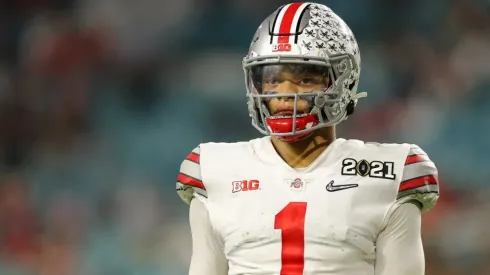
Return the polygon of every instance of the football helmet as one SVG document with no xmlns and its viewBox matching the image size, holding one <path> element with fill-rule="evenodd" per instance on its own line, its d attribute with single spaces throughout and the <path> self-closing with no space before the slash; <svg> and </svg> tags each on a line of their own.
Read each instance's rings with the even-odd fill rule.
<svg viewBox="0 0 490 275">
<path fill-rule="evenodd" d="M 254 35 L 248 54 L 243 60 L 243 66 L 247 91 L 249 115 L 252 119 L 252 125 L 263 134 L 277 137 L 284 141 L 291 142 L 296 142 L 312 134 L 314 130 L 338 124 L 352 114 L 359 98 L 367 96 L 366 92 L 357 94 L 361 62 L 359 49 L 353 33 L 344 21 L 325 5 L 313 3 L 291 3 L 281 7 L 265 19 Z M 284 66 L 288 66 L 294 72 L 304 70 L 324 74 L 328 79 L 328 86 L 301 93 L 293 91 L 285 93 L 278 93 L 273 91 L 264 91 L 263 80 L 273 73 L 281 70 Z M 294 109 L 291 115 L 275 115 L 270 112 L 267 104 L 272 98 L 294 100 Z M 298 112 L 297 104 L 300 100 L 309 104 L 309 112 Z"/>
</svg>

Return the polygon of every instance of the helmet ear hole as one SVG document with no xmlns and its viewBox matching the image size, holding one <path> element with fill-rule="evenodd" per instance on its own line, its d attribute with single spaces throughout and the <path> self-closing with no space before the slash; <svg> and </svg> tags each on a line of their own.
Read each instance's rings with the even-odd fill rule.
<svg viewBox="0 0 490 275">
<path fill-rule="evenodd" d="M 356 85 L 356 81 L 353 81 L 349 86 L 349 90 L 352 91 L 352 90 L 355 86 Z"/>
<path fill-rule="evenodd" d="M 355 107 L 355 102 L 352 100 L 351 100 L 346 107 L 346 115 L 349 116 L 353 114 Z"/>
</svg>

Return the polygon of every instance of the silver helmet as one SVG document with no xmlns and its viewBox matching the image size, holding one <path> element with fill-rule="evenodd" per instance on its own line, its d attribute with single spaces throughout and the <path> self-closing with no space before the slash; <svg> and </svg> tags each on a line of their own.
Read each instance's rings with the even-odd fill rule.
<svg viewBox="0 0 490 275">
<path fill-rule="evenodd" d="M 291 3 L 281 7 L 265 19 L 254 35 L 248 54 L 243 60 L 243 65 L 247 90 L 249 115 L 252 119 L 252 125 L 262 133 L 266 135 L 277 136 L 286 141 L 296 141 L 309 135 L 316 129 L 335 125 L 346 119 L 353 111 L 358 99 L 367 95 L 363 93 L 357 94 L 361 62 L 359 48 L 352 32 L 345 22 L 330 9 L 324 5 L 313 3 Z M 262 82 L 263 76 L 274 66 L 285 66 L 310 67 L 322 71 L 329 80 L 329 85 L 319 90 L 313 90 L 303 93 L 292 92 L 285 94 L 263 91 Z M 293 115 L 276 117 L 269 112 L 267 102 L 273 98 L 288 98 L 294 101 L 294 110 Z M 306 100 L 310 107 L 310 112 L 305 114 L 297 112 L 297 100 Z"/>
</svg>

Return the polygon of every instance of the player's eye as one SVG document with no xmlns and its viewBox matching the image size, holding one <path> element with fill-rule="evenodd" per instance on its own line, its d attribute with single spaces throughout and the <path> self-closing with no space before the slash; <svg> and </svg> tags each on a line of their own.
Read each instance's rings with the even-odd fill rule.
<svg viewBox="0 0 490 275">
<path fill-rule="evenodd" d="M 303 77 L 299 81 L 295 82 L 299 85 L 306 86 L 317 85 L 322 84 L 322 77 Z"/>
<path fill-rule="evenodd" d="M 280 83 L 279 79 L 274 77 L 271 77 L 266 79 L 265 80 L 264 82 L 267 84 L 272 85 L 278 85 Z"/>
<path fill-rule="evenodd" d="M 315 80 L 314 79 L 309 77 L 304 77 L 306 78 L 303 78 L 297 82 L 298 84 L 303 85 L 311 85 L 316 84 Z"/>
</svg>

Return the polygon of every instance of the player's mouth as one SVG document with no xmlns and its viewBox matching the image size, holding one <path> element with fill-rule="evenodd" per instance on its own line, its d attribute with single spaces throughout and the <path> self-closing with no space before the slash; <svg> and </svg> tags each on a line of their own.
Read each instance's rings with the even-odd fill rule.
<svg viewBox="0 0 490 275">
<path fill-rule="evenodd" d="M 283 111 L 280 111 L 273 114 L 272 118 L 276 119 L 285 118 L 292 118 L 294 115 L 294 111 L 289 110 L 285 111 L 287 110 Z M 297 110 L 296 113 L 296 117 L 304 117 L 308 115 L 304 112 Z"/>
</svg>

